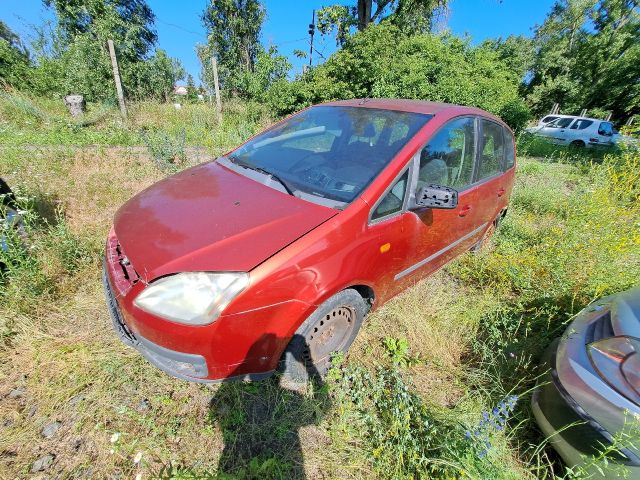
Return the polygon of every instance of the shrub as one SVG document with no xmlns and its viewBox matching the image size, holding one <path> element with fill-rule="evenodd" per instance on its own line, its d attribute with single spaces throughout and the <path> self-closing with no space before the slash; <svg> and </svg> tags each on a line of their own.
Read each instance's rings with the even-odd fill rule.
<svg viewBox="0 0 640 480">
<path fill-rule="evenodd" d="M 528 117 L 526 108 L 518 98 L 518 78 L 489 46 L 472 47 L 467 41 L 455 37 L 426 34 L 408 36 L 392 25 L 383 23 L 366 29 L 348 38 L 343 47 L 329 58 L 324 64 L 310 70 L 299 78 L 291 82 L 280 81 L 275 83 L 269 93 L 270 103 L 279 114 L 289 113 L 311 104 L 329 100 L 359 97 L 391 97 L 428 100 L 476 106 L 499 115 L 504 112 L 506 119 L 514 129 L 519 129 Z"/>
</svg>

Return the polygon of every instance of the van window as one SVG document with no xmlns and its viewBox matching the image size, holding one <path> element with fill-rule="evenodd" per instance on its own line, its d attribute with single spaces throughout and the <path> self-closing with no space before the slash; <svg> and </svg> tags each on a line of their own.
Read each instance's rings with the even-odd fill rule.
<svg viewBox="0 0 640 480">
<path fill-rule="evenodd" d="M 559 118 L 556 120 L 547 125 L 548 127 L 559 128 L 565 128 L 569 126 L 572 122 L 575 119 L 571 117 L 567 118 Z"/>
<path fill-rule="evenodd" d="M 402 207 L 408 183 L 408 170 L 403 174 L 400 178 L 383 198 L 372 214 L 371 219 L 374 220 L 388 216 L 400 211 Z"/>
<path fill-rule="evenodd" d="M 583 119 L 578 119 L 571 125 L 570 129 L 579 130 L 583 130 L 587 128 L 594 123 L 592 122 L 594 121 Z"/>
<path fill-rule="evenodd" d="M 504 149 L 503 130 L 502 126 L 482 118 L 481 123 L 481 130 L 482 134 L 480 139 L 479 146 L 480 155 L 479 160 L 480 162 L 478 180 L 490 177 L 497 174 L 502 171 L 502 166 L 504 158 Z"/>
<path fill-rule="evenodd" d="M 601 122 L 598 131 L 599 134 L 605 136 L 612 136 L 613 134 L 613 125 L 609 122 Z"/>
<path fill-rule="evenodd" d="M 440 129 L 422 150 L 420 156 L 420 166 L 418 178 L 418 188 L 428 184 L 436 184 L 461 189 L 470 185 L 472 181 L 474 158 L 475 127 L 473 118 L 465 117 L 453 120 Z"/>
<path fill-rule="evenodd" d="M 505 149 L 504 170 L 507 170 L 514 166 L 515 160 L 515 155 L 514 138 L 511 132 L 505 128 L 503 128 Z"/>
</svg>

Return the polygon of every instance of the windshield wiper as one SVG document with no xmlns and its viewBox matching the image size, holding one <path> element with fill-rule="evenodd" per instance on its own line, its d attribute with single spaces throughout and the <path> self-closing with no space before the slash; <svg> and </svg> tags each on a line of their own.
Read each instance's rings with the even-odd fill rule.
<svg viewBox="0 0 640 480">
<path fill-rule="evenodd" d="M 229 160 L 241 167 L 253 170 L 262 173 L 270 178 L 275 180 L 282 185 L 286 192 L 290 195 L 295 196 L 293 191 L 286 182 L 281 179 L 278 175 L 263 168 L 249 163 L 238 160 L 236 156 L 228 156 Z"/>
</svg>

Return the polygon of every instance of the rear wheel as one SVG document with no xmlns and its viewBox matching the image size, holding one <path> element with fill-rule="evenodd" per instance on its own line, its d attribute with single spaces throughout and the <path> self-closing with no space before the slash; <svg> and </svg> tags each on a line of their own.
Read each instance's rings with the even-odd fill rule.
<svg viewBox="0 0 640 480">
<path fill-rule="evenodd" d="M 336 352 L 347 352 L 356 337 L 368 308 L 367 303 L 357 291 L 352 289 L 346 289 L 327 300 L 312 314 L 303 322 L 292 339 L 284 353 L 281 365 L 284 375 L 297 382 L 304 382 L 313 377 L 323 377 L 331 366 L 331 355 Z"/>
<path fill-rule="evenodd" d="M 571 148 L 572 147 L 577 148 L 581 148 L 585 147 L 585 142 L 581 140 L 575 140 L 570 143 Z"/>
</svg>

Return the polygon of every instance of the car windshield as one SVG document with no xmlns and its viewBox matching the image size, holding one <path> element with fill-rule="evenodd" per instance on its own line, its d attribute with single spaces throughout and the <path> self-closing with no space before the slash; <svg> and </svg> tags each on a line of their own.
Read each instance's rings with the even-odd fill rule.
<svg viewBox="0 0 640 480">
<path fill-rule="evenodd" d="M 303 111 L 271 129 L 255 137 L 228 156 L 229 160 L 236 164 L 271 176 L 290 193 L 313 201 L 321 199 L 320 203 L 340 207 L 350 202 L 359 195 L 399 151 L 433 115 L 360 107 L 332 106 L 318 106 Z"/>
</svg>

